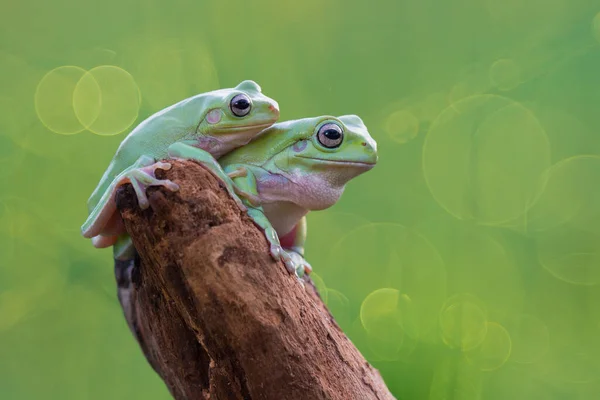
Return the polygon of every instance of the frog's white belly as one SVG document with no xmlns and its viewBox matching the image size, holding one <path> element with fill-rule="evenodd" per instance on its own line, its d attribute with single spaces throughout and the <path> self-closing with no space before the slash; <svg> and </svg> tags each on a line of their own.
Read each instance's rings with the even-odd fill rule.
<svg viewBox="0 0 600 400">
<path fill-rule="evenodd" d="M 266 216 L 280 236 L 289 233 L 300 220 L 304 216 L 310 211 L 323 210 L 335 204 L 343 192 L 345 186 L 335 183 L 336 174 L 307 174 L 297 170 L 286 176 L 279 174 L 266 174 L 258 179 L 258 190 Z"/>
<path fill-rule="evenodd" d="M 281 201 L 262 205 L 266 216 L 280 237 L 284 236 L 292 230 L 303 216 L 304 217 L 309 211 L 293 203 Z"/>
</svg>

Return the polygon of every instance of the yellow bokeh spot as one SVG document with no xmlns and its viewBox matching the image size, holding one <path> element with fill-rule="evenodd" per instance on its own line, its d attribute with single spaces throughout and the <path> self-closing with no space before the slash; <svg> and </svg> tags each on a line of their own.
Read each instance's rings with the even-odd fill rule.
<svg viewBox="0 0 600 400">
<path fill-rule="evenodd" d="M 484 371 L 492 371 L 501 367 L 508 359 L 511 353 L 512 344 L 510 335 L 504 327 L 494 322 L 487 322 L 487 332 L 485 337 L 481 344 L 476 348 L 466 353 L 467 360 L 479 368 Z"/>
<path fill-rule="evenodd" d="M 544 130 L 534 115 L 522 105 L 504 97 L 492 95 L 481 95 L 467 98 L 452 105 L 444 110 L 433 123 L 426 137 L 423 149 L 423 168 L 426 181 L 432 194 L 439 204 L 456 218 L 474 220 L 482 224 L 498 225 L 517 219 L 523 215 L 539 193 L 539 182 L 541 174 L 550 166 L 550 147 Z"/>
<path fill-rule="evenodd" d="M 460 294 L 451 297 L 446 302 L 443 307 L 439 318 L 442 337 L 443 341 L 451 348 L 456 348 L 466 351 L 473 349 L 481 344 L 484 340 L 486 336 L 488 328 L 486 311 L 475 296 L 467 294 Z"/>
<path fill-rule="evenodd" d="M 374 291 L 367 296 L 361 305 L 360 314 L 360 318 L 364 328 L 370 334 L 375 337 L 388 338 L 390 331 L 394 336 L 398 333 L 415 338 L 418 336 L 414 318 L 415 318 L 413 306 L 411 299 L 405 294 L 401 294 L 398 290 L 391 288 L 383 288 Z"/>
<path fill-rule="evenodd" d="M 73 107 L 73 93 L 80 80 L 86 73 L 84 69 L 74 66 L 61 66 L 49 72 L 42 78 L 37 87 L 34 98 L 36 113 L 41 122 L 50 130 L 55 133 L 66 135 L 76 134 L 83 131 L 85 128 L 78 119 Z"/>
<path fill-rule="evenodd" d="M 370 349 L 381 359 L 395 360 L 410 353 L 416 344 L 418 337 L 418 332 L 412 302 L 408 296 L 392 288 L 381 288 L 370 293 L 363 301 L 360 310 L 360 320 L 367 334 L 367 338 Z"/>
<path fill-rule="evenodd" d="M 399 224 L 387 223 L 377 223 L 362 226 L 347 233 L 332 248 L 329 264 L 337 269 L 328 270 L 328 280 L 344 286 L 344 292 L 352 292 L 358 299 L 362 300 L 375 290 L 384 287 L 393 288 L 410 297 L 414 308 L 420 337 L 429 335 L 431 341 L 439 340 L 436 330 L 437 326 L 436 314 L 445 299 L 446 275 L 443 261 L 434 247 L 420 234 Z"/>
<path fill-rule="evenodd" d="M 417 136 L 419 128 L 419 121 L 413 113 L 407 110 L 400 110 L 392 113 L 387 119 L 385 129 L 389 136 L 396 142 L 402 144 L 407 142 L 413 139 Z"/>
<path fill-rule="evenodd" d="M 525 314 L 520 314 L 513 317 L 506 327 L 509 332 L 512 342 L 512 346 L 511 361 L 525 364 L 537 362 L 541 357 L 545 355 L 549 347 L 549 331 L 546 325 L 538 318 L 534 316 Z"/>
<path fill-rule="evenodd" d="M 492 84 L 500 90 L 507 91 L 515 88 L 520 84 L 521 74 L 520 68 L 512 59 L 500 59 L 493 63 L 490 68 L 490 79 Z"/>
<path fill-rule="evenodd" d="M 140 91 L 133 77 L 125 70 L 116 66 L 106 65 L 93 68 L 84 75 L 77 84 L 73 93 L 73 106 L 77 117 L 83 126 L 95 134 L 108 136 L 121 133 L 128 129 L 137 119 L 141 101 Z"/>
</svg>

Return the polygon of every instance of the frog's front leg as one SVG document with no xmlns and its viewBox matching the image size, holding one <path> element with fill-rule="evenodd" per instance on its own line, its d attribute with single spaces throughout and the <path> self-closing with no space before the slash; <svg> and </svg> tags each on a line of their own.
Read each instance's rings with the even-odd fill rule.
<svg viewBox="0 0 600 400">
<path fill-rule="evenodd" d="M 106 239 L 97 238 L 94 242 L 97 247 L 108 247 L 112 238 L 124 232 L 123 224 L 115 224 L 116 203 L 115 198 L 117 188 L 126 183 L 131 183 L 136 193 L 139 205 L 143 209 L 147 208 L 149 204 L 146 194 L 146 189 L 151 186 L 163 186 L 170 190 L 175 191 L 179 189 L 179 186 L 170 180 L 160 180 L 156 178 L 155 173 L 156 169 L 162 169 L 167 170 L 171 168 L 171 164 L 162 162 L 157 162 L 150 156 L 143 155 L 132 165 L 119 174 L 111 183 L 106 190 L 98 203 L 89 215 L 87 219 L 81 228 L 83 236 L 87 238 L 92 238 L 102 234 L 106 235 Z M 109 229 L 112 225 L 115 229 Z"/>
<path fill-rule="evenodd" d="M 262 206 L 258 205 L 252 205 L 247 197 L 245 199 L 248 209 L 247 213 L 254 223 L 262 229 L 268 242 L 271 256 L 276 260 L 281 260 L 284 264 L 289 272 L 297 274 L 299 268 L 298 259 L 293 257 L 285 251 L 280 242 L 278 235 L 268 219 L 265 215 Z M 260 200 L 258 192 L 256 177 L 252 171 L 240 164 L 226 165 L 225 172 L 232 178 L 237 188 L 252 197 L 257 199 L 256 202 L 260 204 Z"/>
<path fill-rule="evenodd" d="M 230 167 L 226 175 L 234 181 L 233 187 L 236 193 L 243 198 L 249 203 L 251 207 L 257 207 L 261 206 L 261 201 L 259 196 L 252 193 L 248 191 L 241 189 L 241 187 L 235 183 L 235 178 L 244 178 L 248 176 L 248 171 L 246 167 L 241 166 L 237 166 L 232 171 Z"/>
<path fill-rule="evenodd" d="M 245 198 L 252 198 L 254 197 L 237 187 L 211 154 L 204 150 L 194 146 L 196 142 L 192 141 L 184 141 L 172 144 L 168 149 L 168 154 L 170 158 L 196 161 L 207 169 L 216 177 L 222 181 L 231 197 L 236 201 L 241 210 L 246 210 L 245 206 L 238 196 Z"/>
<path fill-rule="evenodd" d="M 283 248 L 280 243 L 277 233 L 268 220 L 261 208 L 248 208 L 247 213 L 254 223 L 262 229 L 269 244 L 271 256 L 276 260 L 281 260 L 284 264 L 289 272 L 296 274 L 298 269 L 298 266 L 293 258 Z"/>
</svg>

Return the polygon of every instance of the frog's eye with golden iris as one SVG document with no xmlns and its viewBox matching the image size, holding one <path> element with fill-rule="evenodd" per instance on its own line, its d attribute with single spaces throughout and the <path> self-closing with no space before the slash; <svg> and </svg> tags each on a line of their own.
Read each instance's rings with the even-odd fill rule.
<svg viewBox="0 0 600 400">
<path fill-rule="evenodd" d="M 343 140 L 343 129 L 338 125 L 334 123 L 327 123 L 320 128 L 317 134 L 317 139 L 324 147 L 329 148 L 335 148 L 340 146 Z"/>
<path fill-rule="evenodd" d="M 230 104 L 230 108 L 233 114 L 238 117 L 243 117 L 247 115 L 251 110 L 252 105 L 250 100 L 248 96 L 244 94 L 239 94 L 232 98 Z"/>
</svg>

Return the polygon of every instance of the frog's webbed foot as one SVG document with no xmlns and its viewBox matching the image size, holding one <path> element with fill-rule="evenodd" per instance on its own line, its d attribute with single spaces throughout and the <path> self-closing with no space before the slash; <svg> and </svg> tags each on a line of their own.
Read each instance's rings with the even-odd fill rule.
<svg viewBox="0 0 600 400">
<path fill-rule="evenodd" d="M 312 271 L 312 267 L 301 254 L 291 249 L 284 250 L 288 253 L 295 268 L 295 272 L 298 277 L 302 277 L 305 275 L 309 275 Z"/>
<path fill-rule="evenodd" d="M 151 165 L 131 170 L 124 177 L 128 179 L 132 185 L 137 196 L 140 208 L 145 209 L 149 208 L 149 202 L 146 193 L 146 189 L 151 186 L 162 186 L 172 191 L 176 191 L 179 190 L 179 186 L 175 183 L 169 180 L 161 180 L 155 177 L 155 171 L 158 169 L 168 170 L 172 167 L 170 163 L 161 162 L 157 162 Z"/>
</svg>

